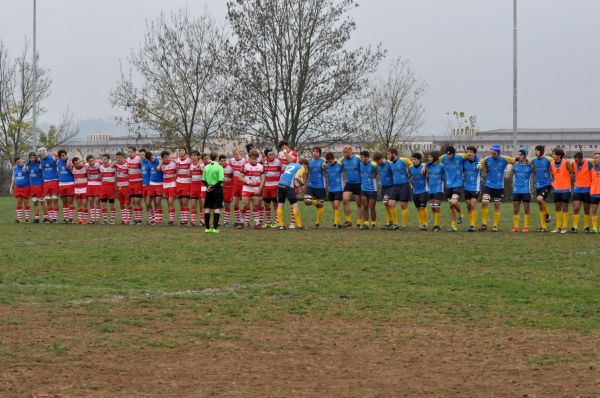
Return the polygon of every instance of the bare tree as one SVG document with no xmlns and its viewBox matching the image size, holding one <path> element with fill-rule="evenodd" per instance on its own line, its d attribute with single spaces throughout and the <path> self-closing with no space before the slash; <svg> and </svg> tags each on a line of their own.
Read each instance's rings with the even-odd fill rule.
<svg viewBox="0 0 600 398">
<path fill-rule="evenodd" d="M 421 99 L 427 89 L 427 85 L 416 77 L 411 69 L 408 60 L 398 57 L 391 66 L 385 79 L 377 82 L 369 95 L 366 115 L 368 122 L 368 131 L 366 141 L 373 147 L 384 151 L 392 147 L 396 147 L 404 142 L 411 136 L 417 133 L 423 124 L 425 109 L 421 103 Z"/>
<path fill-rule="evenodd" d="M 28 42 L 26 43 L 21 55 L 14 60 L 10 59 L 8 51 L 2 42 L 0 42 L 0 154 L 10 159 L 15 155 L 27 149 L 30 144 L 32 132 L 32 112 L 34 103 L 39 103 L 50 95 L 51 80 L 47 70 L 37 67 L 37 85 L 35 91 L 33 83 L 35 76 L 32 64 L 29 60 Z M 44 109 L 38 107 L 39 113 L 43 115 Z"/>
<path fill-rule="evenodd" d="M 245 131 L 261 142 L 276 142 L 282 139 L 289 141 L 291 145 L 300 149 L 317 142 L 324 144 L 347 139 L 355 135 L 358 116 L 356 102 L 363 96 L 369 75 L 374 71 L 385 53 L 380 46 L 349 50 L 346 45 L 357 25 L 348 14 L 357 5 L 355 0 L 233 0 L 228 2 L 228 18 L 236 41 L 229 52 L 229 67 L 234 81 L 233 94 L 235 100 L 244 112 Z"/>
<path fill-rule="evenodd" d="M 48 129 L 48 132 L 40 131 L 40 137 L 39 135 L 40 144 L 49 150 L 63 146 L 73 141 L 74 138 L 78 136 L 79 132 L 79 127 L 73 120 L 73 116 L 67 110 L 63 115 L 60 122 L 57 124 L 51 124 Z"/>
<path fill-rule="evenodd" d="M 121 108 L 127 112 L 127 116 L 118 120 L 127 125 L 132 133 L 151 130 L 158 132 L 165 142 L 191 149 L 199 145 L 202 150 L 209 140 L 220 137 L 227 131 L 229 116 L 229 102 L 225 91 L 216 79 L 224 72 L 222 63 L 225 39 L 223 31 L 205 9 L 203 14 L 196 18 L 192 17 L 188 10 L 181 10 L 167 16 L 163 14 L 155 21 L 148 24 L 143 42 L 138 50 L 131 53 L 127 61 L 137 74 L 135 81 L 132 72 L 121 74 L 121 78 L 111 95 L 112 105 Z M 141 77 L 141 84 L 135 84 L 136 79 Z"/>
</svg>

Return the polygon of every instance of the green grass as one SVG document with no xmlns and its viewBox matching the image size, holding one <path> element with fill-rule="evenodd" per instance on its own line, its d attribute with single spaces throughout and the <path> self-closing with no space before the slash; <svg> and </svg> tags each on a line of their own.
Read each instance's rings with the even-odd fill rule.
<svg viewBox="0 0 600 398">
<path fill-rule="evenodd" d="M 511 210 L 508 204 L 503 207 L 503 222 L 499 233 L 435 233 L 414 231 L 414 213 L 411 207 L 411 232 L 341 230 L 275 231 L 224 230 L 220 235 L 204 235 L 199 228 L 54 225 L 13 225 L 14 203 L 10 198 L 0 198 L 0 307 L 33 308 L 48 315 L 54 325 L 66 328 L 81 327 L 81 323 L 61 317 L 65 312 L 86 317 L 85 326 L 104 336 L 118 335 L 126 327 L 142 328 L 153 321 L 177 322 L 181 316 L 191 314 L 199 327 L 213 324 L 217 320 L 222 323 L 259 322 L 290 317 L 335 317 L 381 320 L 411 319 L 420 322 L 457 322 L 480 326 L 504 325 L 540 329 L 561 329 L 591 332 L 600 329 L 600 236 L 594 235 L 510 234 Z M 188 332 L 162 339 L 146 338 L 150 345 L 176 346 L 181 339 L 208 340 L 238 338 L 228 332 L 209 330 Z M 0 327 L 29 327 L 24 320 L 0 316 Z M 301 205 L 301 211 L 306 224 L 311 226 L 315 210 Z M 132 317 L 111 314 L 114 308 L 131 309 Z M 48 349 L 58 355 L 66 349 L 58 343 Z M 324 225 L 331 225 L 331 211 L 327 206 Z M 533 226 L 537 226 L 538 214 L 536 209 L 532 217 Z"/>
</svg>

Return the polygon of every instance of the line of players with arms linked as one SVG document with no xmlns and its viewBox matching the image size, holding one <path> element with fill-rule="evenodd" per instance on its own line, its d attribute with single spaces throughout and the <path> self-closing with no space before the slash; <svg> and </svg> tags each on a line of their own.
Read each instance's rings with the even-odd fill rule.
<svg viewBox="0 0 600 398">
<path fill-rule="evenodd" d="M 502 155 L 500 145 L 492 145 L 489 155 L 481 158 L 474 146 L 466 147 L 466 153 L 459 153 L 450 145 L 443 154 L 435 151 L 425 154 L 413 153 L 410 159 L 400 156 L 396 148 L 390 148 L 386 154 L 363 151 L 357 157 L 349 145 L 344 147 L 342 158 L 338 159 L 330 151 L 323 157 L 320 147 L 313 148 L 310 159 L 298 159 L 298 154 L 283 140 L 276 151 L 271 148 L 258 151 L 253 144 L 248 144 L 246 157 L 234 149 L 232 158 L 222 155 L 206 155 L 180 148 L 175 156 L 164 150 L 157 159 L 152 152 L 130 147 L 127 155 L 118 151 L 114 162 L 107 153 L 98 161 L 90 154 L 85 159 L 69 158 L 64 150 L 49 155 L 43 147 L 37 154 L 31 152 L 27 161 L 16 158 L 11 189 L 17 200 L 17 222 L 29 221 L 31 196 L 34 212 L 33 222 L 39 222 L 42 212 L 45 223 L 56 223 L 58 218 L 58 196 L 62 203 L 63 222 L 115 224 L 115 198 L 119 200 L 121 224 L 142 224 L 144 204 L 150 225 L 163 224 L 163 198 L 167 203 L 169 226 L 176 222 L 175 199 L 179 200 L 181 225 L 203 225 L 203 202 L 211 188 L 202 178 L 205 167 L 216 162 L 223 168 L 222 199 L 224 206 L 224 226 L 250 227 L 250 211 L 256 229 L 271 227 L 285 229 L 283 207 L 286 200 L 291 204 L 290 228 L 304 229 L 297 203 L 298 189 L 304 185 L 304 203 L 316 206 L 316 228 L 321 227 L 326 199 L 331 203 L 335 228 L 352 227 L 351 200 L 357 203 L 357 226 L 361 229 L 377 228 L 376 202 L 381 196 L 385 211 L 384 229 L 405 230 L 408 225 L 408 203 L 412 199 L 417 210 L 418 229 L 429 230 L 427 206 L 431 208 L 433 219 L 432 231 L 440 231 L 442 223 L 441 202 L 449 201 L 449 232 L 455 232 L 464 220 L 460 199 L 462 195 L 466 203 L 468 231 L 498 231 L 505 180 L 513 179 L 513 232 L 528 232 L 530 227 L 532 192 L 531 185 L 535 182 L 535 197 L 540 209 L 539 232 L 547 232 L 551 218 L 547 200 L 552 193 L 555 210 L 555 233 L 567 233 L 569 225 L 569 202 L 573 202 L 571 232 L 579 232 L 580 213 L 583 206 L 583 227 L 585 232 L 598 232 L 598 205 L 600 201 L 600 151 L 587 160 L 580 152 L 566 160 L 564 150 L 556 147 L 548 157 L 543 146 L 537 146 L 531 159 L 527 146 L 520 149 L 517 158 Z M 490 204 L 493 203 L 493 224 L 488 228 Z M 481 224 L 477 229 L 479 203 L 481 201 Z M 520 207 L 525 212 L 521 226 Z M 209 210 L 215 210 L 214 200 Z M 341 221 L 342 207 L 345 219 Z"/>
</svg>

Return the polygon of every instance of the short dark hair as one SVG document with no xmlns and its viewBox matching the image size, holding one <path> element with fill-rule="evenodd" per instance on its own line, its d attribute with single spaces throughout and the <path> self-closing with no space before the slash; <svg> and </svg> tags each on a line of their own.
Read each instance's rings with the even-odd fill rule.
<svg viewBox="0 0 600 398">
<path fill-rule="evenodd" d="M 116 156 L 124 156 L 124 153 L 122 151 L 118 151 L 117 153 L 116 151 Z"/>
<path fill-rule="evenodd" d="M 210 157 L 210 154 L 202 153 L 200 156 L 201 159 L 204 159 L 206 157 Z M 260 153 L 259 151 L 259 155 L 260 157 Z"/>
<path fill-rule="evenodd" d="M 421 153 L 414 153 L 410 156 L 413 158 L 420 160 L 422 160 L 422 156 Z"/>
<path fill-rule="evenodd" d="M 308 165 L 309 163 L 307 159 L 305 158 L 303 158 L 298 162 L 303 165 Z"/>
<path fill-rule="evenodd" d="M 80 160 L 79 157 L 74 157 L 73 159 L 72 157 L 72 162 L 76 162 Z"/>
<path fill-rule="evenodd" d="M 289 146 L 289 145 L 288 141 L 284 140 L 280 140 L 278 144 L 278 148 L 280 149 L 284 146 Z"/>
<path fill-rule="evenodd" d="M 91 159 L 96 158 L 91 154 L 90 154 L 86 156 L 86 161 L 89 161 Z"/>
<path fill-rule="evenodd" d="M 134 151 L 135 153 L 137 149 L 135 148 L 137 147 L 130 146 L 126 149 Z"/>
<path fill-rule="evenodd" d="M 153 157 L 153 153 L 150 151 L 146 152 L 145 153 L 145 159 L 149 160 Z"/>
<path fill-rule="evenodd" d="M 164 158 L 166 156 L 170 156 L 170 152 L 166 150 L 165 150 L 161 152 L 161 158 Z"/>
<path fill-rule="evenodd" d="M 377 162 L 378 161 L 382 159 L 384 158 L 382 157 L 384 157 L 382 153 L 378 151 L 373 154 L 373 160 Z"/>
<path fill-rule="evenodd" d="M 582 152 L 580 151 L 579 151 L 575 153 L 574 156 L 575 159 L 583 159 L 583 157 L 584 157 Z"/>
<path fill-rule="evenodd" d="M 144 153 L 144 155 L 147 151 L 146 150 L 142 148 L 141 150 L 140 148 L 138 152 L 140 153 Z"/>
<path fill-rule="evenodd" d="M 227 156 L 223 154 L 221 154 L 220 156 L 219 154 L 218 160 L 225 159 L 227 159 Z"/>
<path fill-rule="evenodd" d="M 317 151 L 319 154 L 320 156 L 322 153 L 322 149 L 320 147 L 316 146 L 312 148 L 313 153 L 315 151 Z"/>
<path fill-rule="evenodd" d="M 541 154 L 542 156 L 545 152 L 545 146 L 541 145 L 537 145 L 535 148 L 535 150 L 539 151 Z"/>
<path fill-rule="evenodd" d="M 328 161 L 334 159 L 335 159 L 335 154 L 334 156 L 333 152 L 327 152 L 325 155 L 325 159 Z"/>
<path fill-rule="evenodd" d="M 107 153 L 106 153 L 101 156 L 104 158 L 106 158 L 110 159 L 112 157 Z"/>
<path fill-rule="evenodd" d="M 59 157 L 64 153 L 65 154 L 67 154 L 67 151 L 63 149 L 62 149 L 57 152 L 57 153 Z"/>
<path fill-rule="evenodd" d="M 465 148 L 467 149 L 465 150 L 470 151 L 474 153 L 477 153 L 477 148 L 475 147 L 476 146 L 470 145 Z"/>
<path fill-rule="evenodd" d="M 446 153 L 455 154 L 456 152 L 456 151 L 455 147 L 450 145 L 446 149 Z"/>
<path fill-rule="evenodd" d="M 219 155 L 215 152 L 211 152 L 210 155 L 210 160 L 213 161 L 217 160 L 218 156 Z"/>
<path fill-rule="evenodd" d="M 389 152 L 393 155 L 397 155 L 396 156 L 398 155 L 398 151 L 397 148 L 393 147 L 389 149 L 388 152 Z"/>
<path fill-rule="evenodd" d="M 563 158 L 565 153 L 563 149 L 558 147 L 557 147 L 553 149 L 553 153 L 556 155 L 561 157 L 562 158 Z"/>
<path fill-rule="evenodd" d="M 15 156 L 13 159 L 15 163 L 22 158 L 19 156 Z"/>
<path fill-rule="evenodd" d="M 200 152 L 198 150 L 194 150 L 192 151 L 191 151 L 190 155 L 193 155 L 200 156 Z"/>
<path fill-rule="evenodd" d="M 364 150 L 360 152 L 360 156 L 367 157 L 367 159 L 370 155 L 370 153 L 366 150 Z"/>
</svg>

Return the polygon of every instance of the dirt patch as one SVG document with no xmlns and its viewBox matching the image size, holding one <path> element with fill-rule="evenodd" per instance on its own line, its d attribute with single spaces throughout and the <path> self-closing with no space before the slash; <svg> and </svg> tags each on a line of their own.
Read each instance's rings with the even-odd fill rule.
<svg viewBox="0 0 600 398">
<path fill-rule="evenodd" d="M 178 316 L 173 319 L 154 319 L 142 325 L 126 325 L 115 331 L 89 326 L 90 319 L 65 312 L 63 320 L 72 319 L 68 327 L 60 322 L 50 322 L 43 313 L 0 306 L 0 397 L 31 397 L 33 392 L 51 394 L 55 397 L 208 396 L 266 396 L 273 397 L 306 396 L 382 397 L 397 396 L 600 396 L 600 356 L 597 336 L 563 332 L 546 332 L 499 327 L 485 328 L 440 324 L 425 325 L 412 322 L 373 322 L 366 320 L 315 319 L 299 318 L 251 324 L 224 322 L 220 324 L 202 325 L 195 316 Z"/>
</svg>

